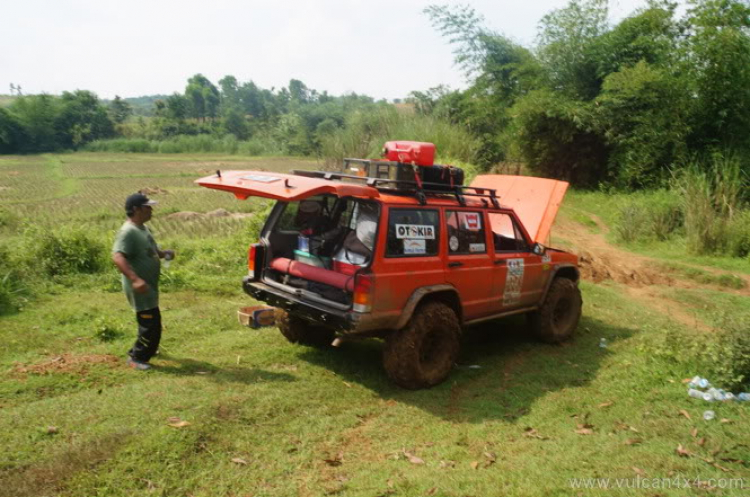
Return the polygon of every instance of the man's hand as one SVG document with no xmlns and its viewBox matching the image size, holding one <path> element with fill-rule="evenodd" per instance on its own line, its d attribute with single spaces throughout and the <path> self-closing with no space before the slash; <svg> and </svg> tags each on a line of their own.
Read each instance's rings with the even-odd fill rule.
<svg viewBox="0 0 750 497">
<path fill-rule="evenodd" d="M 173 260 L 175 257 L 175 251 L 171 249 L 167 249 L 167 250 L 162 251 L 162 258 L 163 258 L 167 260 Z"/>
<path fill-rule="evenodd" d="M 149 289 L 149 285 L 146 282 L 146 281 L 140 278 L 136 278 L 132 283 L 132 285 L 134 292 L 141 294 L 143 294 L 147 293 Z"/>
</svg>

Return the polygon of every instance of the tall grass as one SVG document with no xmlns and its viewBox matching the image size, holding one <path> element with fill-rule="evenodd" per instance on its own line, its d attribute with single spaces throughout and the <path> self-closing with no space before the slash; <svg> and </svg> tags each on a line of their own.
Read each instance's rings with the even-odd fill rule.
<svg viewBox="0 0 750 497">
<path fill-rule="evenodd" d="M 142 138 L 121 138 L 109 140 L 98 140 L 90 143 L 85 147 L 86 151 L 98 152 L 175 154 L 180 153 L 217 153 L 231 155 L 265 156 L 286 154 L 283 147 L 275 141 L 270 139 L 255 138 L 245 141 L 239 140 L 232 135 L 218 137 L 211 135 L 182 135 L 174 138 L 163 140 L 150 140 Z"/>
<path fill-rule="evenodd" d="M 433 116 L 405 113 L 389 108 L 380 108 L 373 111 L 359 111 L 348 115 L 345 127 L 321 138 L 321 151 L 328 167 L 339 166 L 344 157 L 369 158 L 378 157 L 385 142 L 391 140 L 409 140 L 429 142 L 436 144 L 439 160 L 446 162 L 445 157 L 467 162 L 473 162 L 481 143 L 464 128 Z"/>
<path fill-rule="evenodd" d="M 682 230 L 684 219 L 681 197 L 677 192 L 665 190 L 655 190 L 657 191 L 635 193 L 628 196 L 624 201 L 620 203 L 618 221 L 614 228 L 620 239 L 629 243 L 646 240 L 666 241 Z"/>
<path fill-rule="evenodd" d="M 746 200 L 748 181 L 737 158 L 717 156 L 706 166 L 695 160 L 675 175 L 674 184 L 682 196 L 685 228 L 688 249 L 694 254 L 729 254 L 739 256 L 747 255 L 750 250 L 750 229 L 746 226 L 750 216 Z"/>
<path fill-rule="evenodd" d="M 21 303 L 23 297 L 26 292 L 26 287 L 23 276 L 9 248 L 0 245 L 0 315 L 11 312 L 18 309 Z"/>
</svg>

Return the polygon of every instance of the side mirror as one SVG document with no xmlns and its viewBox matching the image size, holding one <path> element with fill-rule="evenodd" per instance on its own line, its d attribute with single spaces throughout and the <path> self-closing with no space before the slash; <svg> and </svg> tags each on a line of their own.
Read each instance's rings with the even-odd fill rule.
<svg viewBox="0 0 750 497">
<path fill-rule="evenodd" d="M 546 249 L 543 245 L 539 243 L 535 243 L 532 248 L 532 251 L 535 255 L 542 256 L 546 253 Z"/>
</svg>

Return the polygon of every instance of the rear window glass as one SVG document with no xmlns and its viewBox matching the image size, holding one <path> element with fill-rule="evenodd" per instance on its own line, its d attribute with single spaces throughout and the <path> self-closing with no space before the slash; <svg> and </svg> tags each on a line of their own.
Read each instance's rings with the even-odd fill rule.
<svg viewBox="0 0 750 497">
<path fill-rule="evenodd" d="M 482 212 L 464 211 L 446 211 L 446 218 L 449 254 L 472 254 L 487 253 L 486 243 L 485 230 Z"/>
<path fill-rule="evenodd" d="M 281 216 L 275 227 L 275 231 L 292 231 L 304 234 L 309 235 L 323 231 L 328 227 L 324 224 L 330 223 L 330 213 L 335 201 L 335 197 L 325 196 L 315 196 L 299 201 L 291 202 L 287 203 Z"/>
<path fill-rule="evenodd" d="M 438 255 L 439 230 L 439 214 L 437 210 L 427 209 L 408 209 L 395 208 L 389 210 L 388 230 L 386 252 L 386 257 L 420 257 Z"/>
</svg>

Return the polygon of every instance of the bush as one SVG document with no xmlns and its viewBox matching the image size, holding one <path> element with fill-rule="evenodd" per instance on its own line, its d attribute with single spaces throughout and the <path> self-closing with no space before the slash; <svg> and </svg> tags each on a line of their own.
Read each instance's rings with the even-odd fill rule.
<svg viewBox="0 0 750 497">
<path fill-rule="evenodd" d="M 155 153 L 158 149 L 158 145 L 154 142 L 145 139 L 135 138 L 120 138 L 108 140 L 98 140 L 90 143 L 84 147 L 84 150 L 94 152 L 106 152 L 129 153 Z"/>
<path fill-rule="evenodd" d="M 13 212 L 4 208 L 0 208 L 0 228 L 12 228 L 16 227 L 19 223 L 19 216 Z"/>
<path fill-rule="evenodd" d="M 641 240 L 655 240 L 664 241 L 669 239 L 674 234 L 682 229 L 684 221 L 680 196 L 667 190 L 658 190 L 646 193 L 634 194 L 628 197 L 626 203 L 620 204 L 618 220 L 614 228 L 619 238 L 626 242 L 633 242 Z"/>
<path fill-rule="evenodd" d="M 30 266 L 38 268 L 44 275 L 50 276 L 69 275 L 81 273 L 93 274 L 101 271 L 105 266 L 106 250 L 102 242 L 92 237 L 87 233 L 79 229 L 66 227 L 55 230 L 45 230 L 38 228 L 31 228 L 26 233 L 27 242 L 30 248 L 27 252 Z"/>
<path fill-rule="evenodd" d="M 164 154 L 189 153 L 216 153 L 232 155 L 248 155 L 252 156 L 269 155 L 281 155 L 287 152 L 274 141 L 256 138 L 246 141 L 241 141 L 231 134 L 222 137 L 211 135 L 204 134 L 200 135 L 183 135 L 164 140 L 150 140 L 139 138 L 124 138 L 94 141 L 85 147 L 85 151 L 98 152 L 141 153 L 160 153 Z"/>
<path fill-rule="evenodd" d="M 247 236 L 248 243 L 256 243 L 260 238 L 260 234 L 265 223 L 272 210 L 275 203 L 271 201 L 264 201 L 258 205 L 253 215 L 248 224 L 247 232 L 248 238 Z"/>
<path fill-rule="evenodd" d="M 410 140 L 435 143 L 439 158 L 450 157 L 457 160 L 468 162 L 473 161 L 480 146 L 479 140 L 473 137 L 464 127 L 452 124 L 446 120 L 436 117 L 398 112 L 393 108 L 386 107 L 368 112 L 355 112 L 347 116 L 346 126 L 321 137 L 321 152 L 328 168 L 339 168 L 344 157 L 367 158 L 379 158 L 384 142 L 394 140 Z"/>
<path fill-rule="evenodd" d="M 743 195 L 747 194 L 747 182 L 742 172 L 740 161 L 735 158 L 717 155 L 707 164 L 695 161 L 676 174 L 674 184 L 682 196 L 688 249 L 695 254 L 724 254 L 729 252 L 732 247 L 741 252 L 746 244 L 742 241 L 746 235 L 746 228 L 738 224 L 747 216 L 743 212 L 744 202 Z"/>
<path fill-rule="evenodd" d="M 750 256 L 750 210 L 745 209 L 739 212 L 733 216 L 727 227 L 727 235 L 728 253 L 733 256 L 738 257 L 746 257 Z"/>
<path fill-rule="evenodd" d="M 651 353 L 657 357 L 671 361 L 691 369 L 690 373 L 708 378 L 715 386 L 730 390 L 738 391 L 750 384 L 750 335 L 747 331 L 750 327 L 750 322 L 747 318 L 738 319 L 730 315 L 725 315 L 719 321 L 719 325 L 711 332 L 693 331 L 687 332 L 683 329 L 672 328 L 653 341 Z"/>
<path fill-rule="evenodd" d="M 23 297 L 29 292 L 24 282 L 23 274 L 18 268 L 18 264 L 13 259 L 11 251 L 8 248 L 0 246 L 0 315 L 18 310 L 21 304 Z"/>
</svg>

